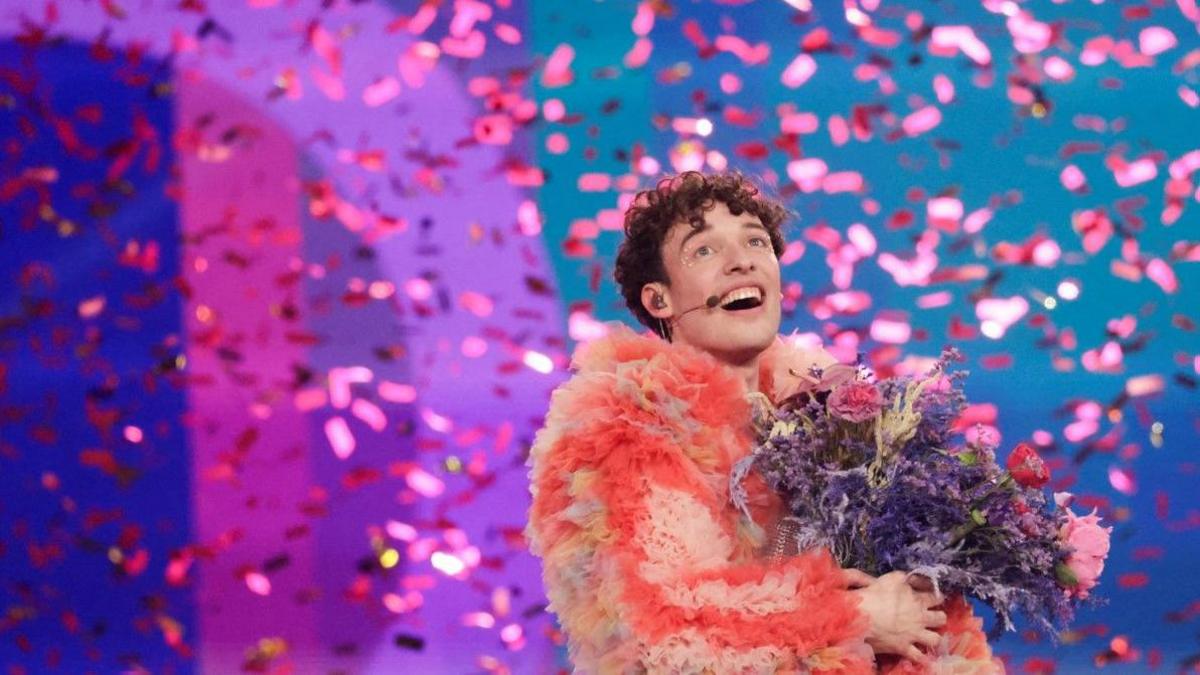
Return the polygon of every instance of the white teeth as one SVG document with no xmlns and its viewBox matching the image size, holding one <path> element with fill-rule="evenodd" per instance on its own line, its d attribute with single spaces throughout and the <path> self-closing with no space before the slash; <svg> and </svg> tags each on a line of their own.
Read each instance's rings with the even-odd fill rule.
<svg viewBox="0 0 1200 675">
<path fill-rule="evenodd" d="M 752 299 L 761 300 L 761 293 L 759 289 L 755 287 L 746 287 L 744 288 L 736 289 L 725 295 L 721 300 L 720 305 L 724 306 L 735 301 L 745 299 Z"/>
</svg>

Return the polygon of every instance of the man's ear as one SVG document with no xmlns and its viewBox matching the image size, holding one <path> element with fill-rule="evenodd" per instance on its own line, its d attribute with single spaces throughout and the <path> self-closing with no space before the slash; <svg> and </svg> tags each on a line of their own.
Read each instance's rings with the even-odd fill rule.
<svg viewBox="0 0 1200 675">
<path fill-rule="evenodd" d="M 661 283 L 651 283 L 643 286 L 641 293 L 641 301 L 644 308 L 654 317 L 660 319 L 667 319 L 672 317 L 671 301 L 668 290 Z"/>
</svg>

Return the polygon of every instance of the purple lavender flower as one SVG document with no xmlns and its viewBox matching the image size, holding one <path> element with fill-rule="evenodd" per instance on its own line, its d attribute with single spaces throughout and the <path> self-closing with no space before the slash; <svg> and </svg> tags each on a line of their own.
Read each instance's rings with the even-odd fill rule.
<svg viewBox="0 0 1200 675">
<path fill-rule="evenodd" d="M 981 443 L 963 443 L 953 426 L 967 402 L 961 384 L 967 372 L 948 372 L 950 363 L 962 359 L 954 349 L 944 351 L 930 377 L 944 378 L 939 386 L 916 387 L 926 378 L 900 377 L 869 384 L 879 397 L 879 405 L 850 405 L 834 391 L 796 397 L 775 413 L 775 431 L 762 438 L 752 457 L 753 467 L 784 499 L 796 520 L 793 530 L 799 548 L 828 547 L 843 567 L 854 567 L 875 575 L 895 570 L 917 570 L 933 578 L 943 592 L 970 595 L 993 607 L 1005 628 L 1013 630 L 1013 616 L 1021 612 L 1052 637 L 1072 619 L 1075 607 L 1055 578 L 1055 566 L 1068 555 L 1057 539 L 1060 516 L 1050 510 L 1043 491 L 1004 483 L 992 449 Z M 860 424 L 868 407 L 887 426 L 895 403 L 910 399 L 919 419 L 914 433 L 896 436 L 907 440 L 881 457 L 872 425 Z"/>
</svg>

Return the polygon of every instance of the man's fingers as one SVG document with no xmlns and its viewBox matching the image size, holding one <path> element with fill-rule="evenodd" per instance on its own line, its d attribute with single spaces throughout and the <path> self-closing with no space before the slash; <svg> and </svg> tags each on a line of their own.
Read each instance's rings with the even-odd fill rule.
<svg viewBox="0 0 1200 675">
<path fill-rule="evenodd" d="M 944 598 L 941 594 L 929 593 L 918 593 L 921 603 L 924 605 L 925 609 L 928 609 L 939 606 L 944 602 Z"/>
<path fill-rule="evenodd" d="M 903 656 L 917 663 L 928 663 L 928 658 L 916 645 L 909 645 L 904 651 Z"/>
<path fill-rule="evenodd" d="M 914 641 L 931 649 L 936 648 L 940 641 L 940 636 L 935 632 L 928 630 L 922 630 L 917 635 Z"/>
<path fill-rule="evenodd" d="M 928 627 L 935 628 L 945 626 L 948 618 L 944 612 L 936 611 L 926 611 L 923 622 Z"/>
<path fill-rule="evenodd" d="M 868 586 L 875 582 L 875 578 L 868 574 L 857 569 L 851 568 L 842 570 L 846 582 L 849 588 L 860 588 Z"/>
</svg>

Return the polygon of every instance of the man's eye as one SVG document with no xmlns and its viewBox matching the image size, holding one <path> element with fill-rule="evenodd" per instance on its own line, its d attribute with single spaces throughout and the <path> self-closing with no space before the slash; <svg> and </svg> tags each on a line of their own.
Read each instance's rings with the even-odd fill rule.
<svg viewBox="0 0 1200 675">
<path fill-rule="evenodd" d="M 767 242 L 766 239 L 760 236 L 756 236 L 751 238 L 750 242 L 757 246 L 766 246 Z"/>
<path fill-rule="evenodd" d="M 711 252 L 711 248 L 707 245 L 703 245 L 699 247 L 694 252 L 696 256 L 704 256 Z"/>
</svg>

